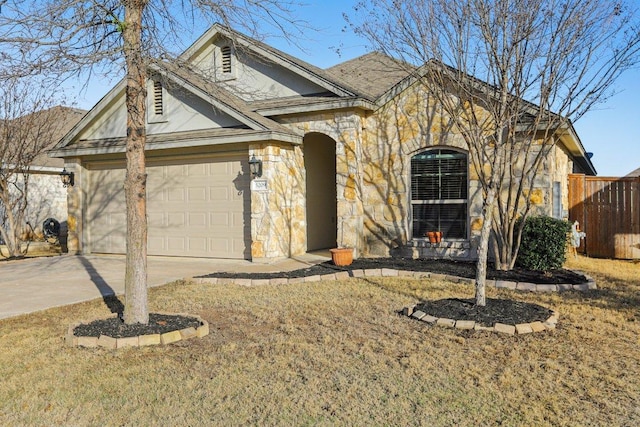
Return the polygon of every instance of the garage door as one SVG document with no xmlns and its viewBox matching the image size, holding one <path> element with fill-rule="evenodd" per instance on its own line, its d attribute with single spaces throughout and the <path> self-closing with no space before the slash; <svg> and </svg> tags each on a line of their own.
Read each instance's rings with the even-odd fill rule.
<svg viewBox="0 0 640 427">
<path fill-rule="evenodd" d="M 248 165 L 244 156 L 165 162 L 147 162 L 148 254 L 155 255 L 250 259 L 250 199 Z M 89 173 L 90 190 L 87 196 L 87 235 L 91 252 L 98 253 L 125 253 L 126 215 L 123 185 L 125 173 L 122 165 L 91 165 Z"/>
</svg>

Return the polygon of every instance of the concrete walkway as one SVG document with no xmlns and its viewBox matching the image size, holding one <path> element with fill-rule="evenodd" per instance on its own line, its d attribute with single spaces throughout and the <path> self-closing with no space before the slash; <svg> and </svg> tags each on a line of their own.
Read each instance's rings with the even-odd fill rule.
<svg viewBox="0 0 640 427">
<path fill-rule="evenodd" d="M 124 293 L 125 256 L 107 255 L 92 255 L 82 256 L 64 255 L 62 256 L 35 258 L 13 261 L 0 261 L 0 319 L 103 297 L 109 295 Z M 287 259 L 268 264 L 260 264 L 242 260 L 163 257 L 148 257 L 148 286 L 157 286 L 181 279 L 216 272 L 267 272 L 288 271 L 303 268 L 327 260 L 327 254 L 306 254 L 295 259 Z"/>
</svg>

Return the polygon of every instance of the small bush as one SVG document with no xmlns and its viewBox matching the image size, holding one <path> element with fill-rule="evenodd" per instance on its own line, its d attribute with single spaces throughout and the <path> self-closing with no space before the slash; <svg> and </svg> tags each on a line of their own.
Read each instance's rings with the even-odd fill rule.
<svg viewBox="0 0 640 427">
<path fill-rule="evenodd" d="M 553 269 L 562 268 L 566 258 L 566 252 L 567 234 L 571 229 L 571 224 L 567 221 L 544 216 L 534 216 L 526 219 L 523 229 L 521 243 L 516 261 L 517 266 L 532 270 L 547 271 Z M 519 222 L 516 226 L 520 226 Z"/>
</svg>

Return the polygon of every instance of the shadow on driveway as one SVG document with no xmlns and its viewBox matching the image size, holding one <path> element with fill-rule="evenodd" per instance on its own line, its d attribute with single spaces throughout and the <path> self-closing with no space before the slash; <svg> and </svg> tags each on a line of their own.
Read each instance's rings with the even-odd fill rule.
<svg viewBox="0 0 640 427">
<path fill-rule="evenodd" d="M 102 296 L 104 302 L 112 313 L 116 313 L 121 317 L 124 311 L 124 305 L 115 294 L 114 290 L 104 279 L 89 260 L 83 256 L 78 256 L 78 257 L 86 271 L 89 275 L 91 280 L 97 288 Z"/>
</svg>

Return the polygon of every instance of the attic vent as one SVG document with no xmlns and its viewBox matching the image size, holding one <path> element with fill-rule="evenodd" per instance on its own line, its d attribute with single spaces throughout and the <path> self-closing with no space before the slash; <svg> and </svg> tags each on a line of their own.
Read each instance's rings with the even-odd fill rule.
<svg viewBox="0 0 640 427">
<path fill-rule="evenodd" d="M 154 81 L 153 88 L 153 107 L 155 115 L 163 115 L 163 96 L 162 83 L 159 81 Z"/>
<path fill-rule="evenodd" d="M 222 60 L 222 72 L 225 73 L 230 73 L 232 72 L 232 68 L 231 47 L 229 46 L 225 46 L 221 48 Z"/>
</svg>

